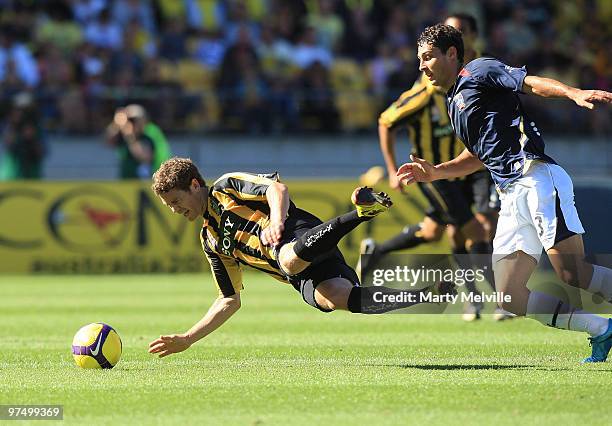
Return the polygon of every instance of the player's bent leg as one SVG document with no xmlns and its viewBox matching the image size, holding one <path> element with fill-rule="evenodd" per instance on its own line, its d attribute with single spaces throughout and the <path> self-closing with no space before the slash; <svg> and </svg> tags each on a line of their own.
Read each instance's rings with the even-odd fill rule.
<svg viewBox="0 0 612 426">
<path fill-rule="evenodd" d="M 581 234 L 575 234 L 557 243 L 551 248 L 547 252 L 552 265 L 558 277 L 565 283 L 572 286 L 581 288 L 593 294 L 600 294 L 608 301 L 612 300 L 612 270 L 603 266 L 591 264 L 585 260 L 583 239 Z"/>
<path fill-rule="evenodd" d="M 318 256 L 335 249 L 340 240 L 360 224 L 371 219 L 377 215 L 387 210 L 392 204 L 390 198 L 385 194 L 381 192 L 375 192 L 370 188 L 362 187 L 356 189 L 350 198 L 357 209 L 350 212 L 332 219 L 328 221 L 316 226 L 302 234 L 296 241 L 293 249 L 296 255 L 303 260 L 311 262 Z"/>
<path fill-rule="evenodd" d="M 278 252 L 277 259 L 280 268 L 285 274 L 290 276 L 299 274 L 307 268 L 311 263 L 298 257 L 294 250 L 295 241 L 282 246 Z"/>
<path fill-rule="evenodd" d="M 337 310 L 348 310 L 348 302 L 349 296 L 354 286 L 352 282 L 345 278 L 333 278 L 322 282 L 317 286 L 314 293 L 316 303 L 323 308 L 330 311 Z"/>
<path fill-rule="evenodd" d="M 530 292 L 527 287 L 527 283 L 530 277 L 537 265 L 536 259 L 522 251 L 518 251 L 502 258 L 498 258 L 494 264 L 495 281 L 497 287 L 497 291 L 510 296 L 510 300 L 501 304 L 501 308 L 514 314 L 520 316 L 524 316 L 527 312 L 527 306 Z"/>
<path fill-rule="evenodd" d="M 593 273 L 593 266 L 584 260 L 584 247 L 582 235 L 576 234 L 557 243 L 551 248 L 547 250 L 547 254 L 558 277 L 565 283 L 571 286 L 587 289 L 591 280 Z"/>
<path fill-rule="evenodd" d="M 500 291 L 511 296 L 511 301 L 502 303 L 502 308 L 517 315 L 524 315 L 528 318 L 536 320 L 544 325 L 560 329 L 588 332 L 591 336 L 592 355 L 583 362 L 601 362 L 605 361 L 612 345 L 612 320 L 605 318 L 574 308 L 565 301 L 556 296 L 535 291 L 531 292 L 526 287 L 529 277 L 537 265 L 535 258 L 520 251 L 496 261 L 495 268 L 496 282 Z"/>
</svg>

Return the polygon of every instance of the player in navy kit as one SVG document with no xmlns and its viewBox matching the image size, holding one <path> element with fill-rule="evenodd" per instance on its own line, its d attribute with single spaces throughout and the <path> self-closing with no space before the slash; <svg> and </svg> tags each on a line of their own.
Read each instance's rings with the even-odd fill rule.
<svg viewBox="0 0 612 426">
<path fill-rule="evenodd" d="M 592 109 L 595 103 L 612 103 L 612 93 L 599 90 L 583 90 L 571 87 L 555 80 L 528 75 L 526 69 L 512 67 L 492 58 L 477 58 L 464 66 L 462 34 L 451 26 L 439 24 L 425 29 L 418 39 L 419 69 L 435 84 L 447 92 L 448 111 L 455 132 L 467 148 L 454 159 L 434 166 L 425 160 L 411 156 L 412 161 L 398 168 L 398 178 L 406 184 L 452 178 L 472 173 L 484 164 L 491 174 L 500 194 L 501 208 L 493 252 L 497 290 L 511 296 L 511 301 L 503 304 L 503 308 L 518 315 L 524 315 L 556 328 L 589 332 L 593 352 L 584 362 L 604 362 L 612 346 L 612 320 L 578 310 L 554 297 L 528 289 L 526 284 L 537 265 L 542 249 L 546 251 L 559 278 L 566 283 L 612 300 L 612 270 L 585 262 L 582 235 L 584 231 L 575 208 L 572 182 L 566 172 L 544 152 L 544 142 L 540 130 L 525 112 L 519 98 L 518 93 L 533 94 L 545 97 L 563 97 L 573 100 L 577 105 Z"/>
</svg>

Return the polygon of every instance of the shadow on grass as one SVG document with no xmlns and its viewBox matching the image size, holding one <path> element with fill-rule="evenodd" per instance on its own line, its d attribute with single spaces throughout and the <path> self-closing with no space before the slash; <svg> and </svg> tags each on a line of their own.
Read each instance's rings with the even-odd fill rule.
<svg viewBox="0 0 612 426">
<path fill-rule="evenodd" d="M 517 370 L 532 369 L 540 367 L 536 365 L 513 365 L 491 364 L 449 364 L 445 365 L 439 364 L 423 364 L 419 365 L 415 364 L 402 364 L 395 367 L 407 368 L 405 369 L 412 368 L 426 370 L 505 370 L 503 369 Z"/>
<path fill-rule="evenodd" d="M 551 371 L 569 371 L 579 369 L 580 365 L 578 364 L 574 367 L 553 366 L 539 365 L 518 365 L 496 364 L 449 364 L 445 365 L 439 364 L 399 364 L 395 365 L 388 365 L 386 366 L 398 367 L 407 369 L 436 370 L 528 370 Z M 585 367 L 587 371 L 599 371 L 612 373 L 612 370 L 601 365 L 605 368 L 599 368 L 595 369 L 590 366 Z"/>
</svg>

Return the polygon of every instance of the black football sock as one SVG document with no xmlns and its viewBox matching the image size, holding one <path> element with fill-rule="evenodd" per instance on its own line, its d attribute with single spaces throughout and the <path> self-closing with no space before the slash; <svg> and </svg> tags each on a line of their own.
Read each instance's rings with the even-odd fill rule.
<svg viewBox="0 0 612 426">
<path fill-rule="evenodd" d="M 472 261 L 465 247 L 457 247 L 452 250 L 454 259 L 460 268 L 465 271 L 473 269 Z M 465 286 L 469 293 L 479 293 L 475 283 L 475 279 L 465 279 Z"/>
<path fill-rule="evenodd" d="M 413 225 L 411 226 L 406 226 L 401 233 L 382 243 L 376 246 L 376 249 L 382 254 L 415 247 L 425 242 L 425 240 L 421 235 L 421 225 Z"/>
<path fill-rule="evenodd" d="M 355 286 L 351 291 L 348 298 L 347 306 L 349 311 L 353 313 L 372 314 L 379 314 L 399 309 L 406 308 L 421 303 L 420 298 L 420 294 L 428 290 L 401 290 L 380 286 L 365 287 Z M 388 296 L 393 296 L 393 302 L 388 301 Z"/>
<path fill-rule="evenodd" d="M 492 245 L 484 241 L 473 243 L 469 251 L 472 258 L 472 263 L 474 267 L 483 271 L 485 278 L 493 290 L 495 292 L 495 285 L 494 272 L 492 266 Z"/>
<path fill-rule="evenodd" d="M 370 219 L 366 217 L 359 217 L 357 211 L 355 210 L 323 223 L 309 230 L 298 238 L 293 248 L 294 252 L 300 259 L 311 262 L 318 256 L 335 248 L 342 238 L 360 224 Z"/>
</svg>

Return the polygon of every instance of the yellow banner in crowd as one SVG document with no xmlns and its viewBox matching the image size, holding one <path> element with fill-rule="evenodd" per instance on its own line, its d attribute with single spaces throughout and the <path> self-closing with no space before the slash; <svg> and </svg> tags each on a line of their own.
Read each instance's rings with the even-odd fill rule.
<svg viewBox="0 0 612 426">
<path fill-rule="evenodd" d="M 199 245 L 200 221 L 190 223 L 180 216 L 174 215 L 158 201 L 145 182 L 45 182 L 26 182 L 0 183 L 0 273 L 61 274 L 152 273 L 196 272 L 209 268 Z M 349 262 L 356 262 L 360 240 L 368 236 L 382 239 L 397 233 L 407 224 L 420 221 L 425 202 L 417 191 L 412 191 L 408 197 L 393 192 L 394 207 L 389 212 L 361 226 L 342 241 L 340 248 Z M 305 209 L 325 220 L 352 209 L 349 198 L 356 182 L 347 181 L 287 181 L 291 197 L 298 207 Z M 430 253 L 443 250 L 442 245 L 426 249 Z"/>
</svg>

